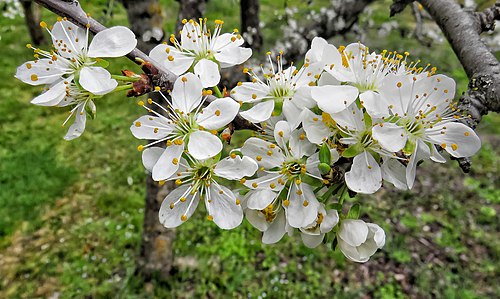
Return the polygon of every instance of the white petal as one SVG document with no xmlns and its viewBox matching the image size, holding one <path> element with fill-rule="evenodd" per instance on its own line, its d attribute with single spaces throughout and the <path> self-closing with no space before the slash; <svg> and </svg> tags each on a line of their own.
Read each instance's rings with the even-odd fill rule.
<svg viewBox="0 0 500 299">
<path fill-rule="evenodd" d="M 326 85 L 328 86 L 318 86 L 311 89 L 311 94 L 313 98 L 318 104 L 319 108 L 328 113 L 336 113 L 344 110 L 351 104 L 355 101 L 359 93 L 356 87 L 344 85 L 338 86 Z"/>
<path fill-rule="evenodd" d="M 164 148 L 156 147 L 152 147 L 150 148 L 146 148 L 142 153 L 142 161 L 145 168 L 147 171 L 152 172 L 154 166 L 158 161 L 161 156 L 164 152 L 165 150 Z"/>
<path fill-rule="evenodd" d="M 317 214 L 319 206 L 320 206 L 312 189 L 308 184 L 303 183 L 298 186 L 295 184 L 292 185 L 289 192 L 289 202 L 288 206 L 284 205 L 287 221 L 290 226 L 297 228 L 303 227 L 308 225 L 312 223 L 317 218 Z M 300 190 L 302 194 L 296 194 Z"/>
<path fill-rule="evenodd" d="M 281 120 L 283 121 L 279 121 L 275 124 L 274 133 L 274 137 L 276 141 L 278 144 L 282 149 L 287 147 L 287 143 L 290 138 L 291 133 L 291 129 L 290 126 L 287 121 Z"/>
<path fill-rule="evenodd" d="M 286 231 L 286 221 L 284 213 L 280 211 L 269 227 L 264 233 L 262 238 L 262 242 L 265 244 L 273 244 L 277 242 L 282 238 Z"/>
<path fill-rule="evenodd" d="M 328 43 L 324 38 L 318 37 L 314 37 L 311 43 L 311 47 L 307 52 L 305 56 L 305 59 L 310 61 L 310 63 L 312 63 L 317 62 L 322 60 L 323 53 L 324 47 L 329 44 Z"/>
<path fill-rule="evenodd" d="M 194 56 L 187 55 L 187 54 L 179 51 L 174 47 L 163 44 L 160 44 L 153 48 L 149 53 L 149 57 L 158 63 L 178 76 L 184 74 L 190 68 L 194 61 Z"/>
<path fill-rule="evenodd" d="M 159 220 L 162 225 L 168 228 L 173 228 L 178 226 L 191 217 L 195 210 L 199 202 L 199 196 L 197 193 L 194 197 L 190 192 L 190 185 L 183 185 L 171 191 L 166 197 L 162 203 L 159 212 Z M 180 198 L 186 198 L 186 201 L 181 201 Z"/>
<path fill-rule="evenodd" d="M 397 152 L 405 147 L 408 137 L 405 129 L 393 123 L 387 123 L 376 124 L 372 129 L 372 135 L 373 139 L 377 140 L 382 147 L 387 150 L 391 152 Z"/>
<path fill-rule="evenodd" d="M 389 104 L 385 100 L 380 94 L 373 91 L 368 90 L 360 94 L 359 96 L 363 106 L 371 117 L 375 117 L 379 118 L 391 115 L 389 114 Z"/>
<path fill-rule="evenodd" d="M 371 223 L 366 223 L 371 233 L 370 235 L 373 234 L 373 236 L 372 237 L 378 248 L 382 248 L 385 244 L 385 233 L 384 231 L 379 225 Z"/>
<path fill-rule="evenodd" d="M 65 84 L 65 80 L 61 80 L 52 86 L 46 91 L 40 95 L 34 98 L 30 103 L 41 106 L 56 106 L 65 98 L 66 94 L 66 88 L 67 84 Z"/>
<path fill-rule="evenodd" d="M 221 77 L 218 65 L 214 62 L 207 59 L 203 59 L 196 63 L 194 68 L 194 72 L 200 79 L 204 88 L 216 86 L 219 82 Z"/>
<path fill-rule="evenodd" d="M 330 73 L 324 72 L 318 81 L 318 86 L 331 85 L 341 85 L 340 81 L 339 81 L 334 77 Z"/>
<path fill-rule="evenodd" d="M 201 42 L 201 38 L 200 31 L 202 30 L 197 22 L 187 22 L 183 27 L 181 31 L 181 44 L 183 48 L 190 50 L 196 50 L 198 49 Z"/>
<path fill-rule="evenodd" d="M 432 145 L 431 148 L 431 154 L 430 159 L 435 162 L 441 163 L 445 163 L 446 161 L 446 159 L 440 154 L 438 150 L 437 150 L 435 145 Z"/>
<path fill-rule="evenodd" d="M 270 224 L 270 223 L 266 221 L 264 214 L 257 210 L 248 209 L 244 211 L 248 222 L 257 229 L 262 232 L 267 230 Z"/>
<path fill-rule="evenodd" d="M 93 39 L 89 47 L 87 56 L 92 57 L 119 57 L 124 56 L 132 51 L 137 45 L 137 41 L 134 34 L 131 30 L 126 27 L 122 26 L 116 26 L 104 30 L 96 34 Z"/>
<path fill-rule="evenodd" d="M 430 152 L 427 145 L 420 140 L 417 140 L 415 150 L 413 154 L 411 155 L 410 159 L 406 168 L 406 181 L 409 189 L 412 189 L 415 179 L 417 163 L 421 160 L 429 158 L 430 154 Z"/>
<path fill-rule="evenodd" d="M 289 144 L 292 154 L 297 158 L 301 158 L 304 156 L 309 156 L 313 154 L 316 150 L 316 146 L 308 141 L 305 137 L 305 133 L 303 129 L 298 129 L 300 130 L 294 130 L 291 135 Z"/>
<path fill-rule="evenodd" d="M 253 190 L 249 192 L 249 196 L 247 198 L 247 208 L 249 209 L 258 210 L 262 210 L 264 209 L 271 204 L 274 199 L 278 196 L 278 193 L 270 190 L 268 189 L 264 189 L 260 190 Z"/>
<path fill-rule="evenodd" d="M 368 237 L 369 229 L 367 225 L 364 221 L 360 220 L 350 219 L 346 219 L 342 221 L 338 235 L 341 239 L 347 243 L 352 246 L 358 246 L 365 242 Z"/>
<path fill-rule="evenodd" d="M 55 23 L 51 31 L 52 40 L 55 48 L 61 56 L 68 58 L 72 58 L 78 56 L 86 46 L 87 40 L 86 34 L 86 30 L 66 20 L 62 20 Z"/>
<path fill-rule="evenodd" d="M 240 115 L 244 118 L 251 122 L 256 123 L 264 122 L 270 118 L 272 113 L 274 109 L 274 101 L 271 100 L 256 104 L 255 106 L 248 110 L 240 112 Z"/>
<path fill-rule="evenodd" d="M 333 209 L 327 211 L 325 216 L 324 216 L 323 220 L 320 225 L 321 234 L 322 233 L 327 233 L 331 231 L 338 223 L 339 222 L 339 218 L 338 211 Z"/>
<path fill-rule="evenodd" d="M 244 39 L 242 37 L 232 33 L 225 33 L 220 35 L 219 35 L 213 43 L 213 50 L 215 51 L 219 51 L 226 47 L 235 47 L 240 46 L 244 43 Z"/>
<path fill-rule="evenodd" d="M 263 140 L 255 137 L 252 137 L 246 140 L 241 150 L 244 156 L 247 156 L 255 160 L 261 166 L 267 169 L 270 169 L 277 166 L 280 166 L 285 159 L 285 157 L 279 147 L 273 144 Z"/>
<path fill-rule="evenodd" d="M 396 159 L 388 159 L 384 161 L 381 167 L 383 178 L 384 180 L 389 182 L 393 184 L 397 189 L 404 190 L 408 189 L 406 178 L 406 167 Z"/>
<path fill-rule="evenodd" d="M 304 110 L 301 114 L 302 122 L 304 130 L 306 134 L 307 139 L 311 142 L 319 145 L 330 136 L 332 135 L 332 131 L 324 124 L 322 120 L 322 116 L 317 115 L 308 109 L 304 109 Z"/>
<path fill-rule="evenodd" d="M 225 68 L 241 64 L 248 60 L 252 54 L 252 50 L 248 48 L 238 47 L 227 47 L 223 48 L 220 52 L 215 53 L 214 56 L 220 64 L 221 68 Z"/>
<path fill-rule="evenodd" d="M 232 191 L 225 187 L 212 182 L 210 189 L 210 197 L 207 197 L 205 203 L 207 207 L 207 210 L 212 217 L 215 224 L 223 229 L 232 229 L 240 225 L 243 218 L 243 211 L 238 201 Z"/>
<path fill-rule="evenodd" d="M 83 132 L 84 132 L 86 123 L 86 115 L 85 106 L 83 103 L 76 109 L 75 114 L 75 121 L 69 128 L 66 135 L 64 137 L 65 140 L 71 140 L 80 137 Z"/>
<path fill-rule="evenodd" d="M 183 145 L 171 145 L 166 148 L 154 166 L 152 170 L 152 176 L 153 180 L 157 181 L 169 179 L 173 175 L 174 175 L 179 168 L 179 164 L 184 147 Z"/>
<path fill-rule="evenodd" d="M 382 175 L 381 170 L 379 165 L 376 161 L 371 154 L 366 151 L 354 157 L 350 172 L 345 173 L 345 180 L 348 187 L 352 190 L 359 193 L 370 194 L 375 192 L 380 189 L 382 181 Z"/>
<path fill-rule="evenodd" d="M 444 145 L 445 150 L 454 157 L 469 157 L 475 154 L 481 147 L 481 141 L 474 131 L 469 127 L 461 123 L 455 122 L 448 123 L 434 126 L 432 135 L 426 132 L 429 138 L 437 144 L 442 146 Z"/>
<path fill-rule="evenodd" d="M 135 138 L 143 139 L 158 140 L 166 137 L 171 132 L 173 127 L 170 120 L 164 117 L 161 117 L 146 115 L 139 117 L 131 126 L 130 129 Z"/>
<path fill-rule="evenodd" d="M 188 153 L 196 159 L 202 160 L 210 158 L 216 156 L 222 150 L 223 146 L 221 140 L 216 136 L 208 132 L 204 131 L 196 131 L 190 134 L 188 145 Z"/>
<path fill-rule="evenodd" d="M 231 96 L 236 100 L 240 102 L 257 102 L 270 97 L 269 94 L 270 93 L 269 88 L 267 85 L 256 82 L 245 82 L 231 90 Z"/>
<path fill-rule="evenodd" d="M 232 99 L 228 97 L 229 98 L 219 98 L 215 100 L 206 107 L 202 109 L 202 113 L 198 114 L 196 122 L 201 126 L 208 130 L 214 130 L 219 129 L 225 126 L 234 120 L 239 110 L 240 105 Z"/>
<path fill-rule="evenodd" d="M 178 78 L 175 82 L 171 95 L 172 99 L 172 105 L 174 109 L 178 109 L 184 113 L 188 113 L 200 105 L 202 98 L 202 90 L 203 88 L 200 80 L 197 76 L 192 73 L 186 73 Z"/>
<path fill-rule="evenodd" d="M 111 78 L 111 74 L 105 69 L 101 67 L 84 67 L 80 72 L 79 82 L 82 87 L 88 91 L 96 95 L 103 95 L 112 91 L 116 88 L 118 84 L 116 80 Z"/>
<path fill-rule="evenodd" d="M 305 246 L 306 246 L 309 248 L 314 248 L 321 244 L 324 238 L 324 234 L 316 235 L 312 235 L 305 233 L 302 232 L 301 234 L 301 238 Z"/>
<path fill-rule="evenodd" d="M 231 180 L 238 180 L 244 177 L 249 177 L 255 174 L 258 168 L 258 164 L 254 160 L 250 158 L 245 156 L 242 158 L 236 154 L 236 158 L 228 157 L 218 162 L 214 170 L 215 174 L 220 177 Z"/>
<path fill-rule="evenodd" d="M 287 120 L 289 124 L 290 128 L 295 129 L 300 125 L 301 121 L 300 117 L 298 117 L 304 109 L 299 109 L 294 103 L 293 101 L 286 99 L 283 101 L 282 113 Z"/>
<path fill-rule="evenodd" d="M 346 242 L 339 238 L 338 243 L 339 248 L 341 251 L 349 260 L 360 263 L 363 263 L 369 260 L 369 258 L 363 257 L 361 255 L 358 251 L 356 247 L 350 245 Z"/>
<path fill-rule="evenodd" d="M 25 83 L 36 86 L 37 85 L 41 85 L 50 84 L 60 80 L 65 72 L 63 68 L 60 64 L 55 63 L 50 59 L 42 59 L 35 61 L 29 61 L 23 64 L 17 68 L 15 77 Z"/>
<path fill-rule="evenodd" d="M 271 190 L 277 192 L 279 192 L 283 189 L 285 184 L 283 180 L 279 180 L 284 176 L 275 172 L 274 173 L 270 173 L 259 177 L 255 179 L 247 180 L 245 181 L 244 185 L 249 188 L 255 190 Z"/>
</svg>

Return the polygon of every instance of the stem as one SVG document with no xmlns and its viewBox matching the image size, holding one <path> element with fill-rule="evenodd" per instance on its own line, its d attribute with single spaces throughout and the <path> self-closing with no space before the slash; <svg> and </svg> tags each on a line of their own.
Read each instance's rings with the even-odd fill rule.
<svg viewBox="0 0 500 299">
<path fill-rule="evenodd" d="M 138 77 L 130 77 L 119 75 L 112 75 L 111 77 L 119 81 L 126 82 L 135 82 L 141 79 Z"/>
<path fill-rule="evenodd" d="M 218 98 L 223 98 L 223 96 L 221 92 L 218 87 L 219 86 L 214 86 L 213 89 L 215 93 Z"/>
<path fill-rule="evenodd" d="M 132 85 L 130 84 L 126 84 L 124 85 L 120 85 L 115 88 L 112 92 L 117 92 L 121 91 L 128 90 L 132 89 Z"/>
</svg>

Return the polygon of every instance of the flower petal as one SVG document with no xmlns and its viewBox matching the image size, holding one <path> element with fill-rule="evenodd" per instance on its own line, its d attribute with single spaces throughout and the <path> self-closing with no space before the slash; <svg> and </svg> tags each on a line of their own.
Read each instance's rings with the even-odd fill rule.
<svg viewBox="0 0 500 299">
<path fill-rule="evenodd" d="M 194 68 L 194 72 L 200 79 L 204 88 L 212 87 L 217 85 L 220 81 L 221 75 L 220 77 L 220 72 L 219 67 L 216 63 L 210 60 L 206 59 L 202 59 L 197 63 Z"/>
<path fill-rule="evenodd" d="M 197 76 L 192 73 L 186 73 L 178 78 L 175 82 L 173 89 L 171 93 L 172 101 L 172 105 L 174 109 L 178 109 L 184 113 L 188 113 L 200 105 L 202 98 L 202 84 L 200 80 Z"/>
<path fill-rule="evenodd" d="M 380 189 L 382 182 L 382 173 L 379 165 L 370 153 L 364 151 L 364 152 L 354 157 L 352 166 L 350 171 L 345 173 L 345 180 L 348 188 L 356 192 L 366 194 L 376 193 L 375 192 Z"/>
<path fill-rule="evenodd" d="M 72 140 L 81 136 L 85 129 L 86 123 L 86 119 L 85 104 L 83 103 L 76 109 L 75 114 L 75 120 L 74 122 L 69 128 L 66 135 L 64 137 L 65 140 Z"/>
<path fill-rule="evenodd" d="M 379 93 L 369 90 L 364 92 L 359 95 L 361 103 L 371 117 L 381 118 L 382 117 L 390 116 L 389 109 L 389 104 L 385 100 Z"/>
<path fill-rule="evenodd" d="M 196 131 L 190 134 L 188 145 L 188 151 L 195 159 L 204 160 L 216 156 L 222 150 L 223 146 L 221 140 L 216 136 L 208 132 L 204 131 Z"/>
<path fill-rule="evenodd" d="M 36 61 L 29 61 L 25 63 L 18 67 L 16 72 L 15 77 L 25 83 L 36 86 L 37 85 L 41 85 L 50 84 L 60 80 L 65 73 L 64 66 L 55 62 L 50 59 L 40 59 Z"/>
<path fill-rule="evenodd" d="M 333 134 L 332 130 L 327 127 L 323 122 L 322 116 L 317 115 L 308 109 L 304 109 L 301 115 L 302 120 L 303 128 L 306 134 L 307 139 L 311 142 L 319 145 L 323 143 L 323 141 Z"/>
<path fill-rule="evenodd" d="M 130 129 L 135 138 L 143 139 L 158 140 L 164 138 L 172 132 L 173 128 L 172 121 L 164 117 L 160 117 L 148 115 L 144 115 L 139 118 L 131 125 Z"/>
<path fill-rule="evenodd" d="M 269 98 L 269 92 L 270 94 L 269 88 L 267 85 L 256 82 L 244 82 L 232 89 L 231 95 L 236 101 L 241 102 L 248 103 L 261 101 L 262 99 Z"/>
<path fill-rule="evenodd" d="M 289 192 L 289 196 L 288 205 L 284 204 L 283 203 L 286 214 L 287 223 L 292 227 L 298 228 L 306 226 L 312 223 L 317 217 L 318 209 L 320 205 L 312 189 L 308 184 L 303 183 L 299 185 L 293 184 Z"/>
<path fill-rule="evenodd" d="M 270 223 L 266 221 L 264 214 L 257 210 L 250 209 L 246 209 L 245 212 L 246 217 L 249 223 L 257 229 L 262 232 L 266 231 L 270 225 Z"/>
<path fill-rule="evenodd" d="M 264 122 L 270 118 L 272 113 L 274 109 L 274 101 L 271 100 L 256 104 L 255 106 L 248 110 L 240 112 L 240 115 L 244 118 L 251 122 L 256 123 Z"/>
<path fill-rule="evenodd" d="M 261 139 L 254 137 L 252 137 L 246 140 L 241 150 L 244 156 L 247 156 L 255 160 L 261 166 L 267 169 L 270 169 L 280 165 L 285 159 L 281 149 L 275 145 Z"/>
<path fill-rule="evenodd" d="M 52 86 L 46 91 L 40 95 L 34 98 L 30 103 L 41 106 L 55 106 L 59 104 L 66 96 L 66 88 L 67 84 L 65 84 L 65 80 L 61 80 Z"/>
<path fill-rule="evenodd" d="M 225 68 L 241 64 L 248 60 L 252 54 L 252 50 L 248 48 L 238 47 L 231 46 L 233 47 L 227 47 L 223 48 L 220 52 L 215 53 L 214 56 L 220 64 L 221 68 Z"/>
<path fill-rule="evenodd" d="M 183 145 L 176 145 L 172 145 L 167 147 L 154 166 L 152 170 L 152 178 L 156 181 L 165 180 L 169 179 L 173 175 L 174 175 L 179 168 L 179 163 L 184 147 Z"/>
<path fill-rule="evenodd" d="M 213 218 L 214 223 L 222 229 L 233 229 L 241 224 L 243 217 L 243 211 L 239 202 L 231 190 L 216 183 L 212 183 L 210 187 L 210 197 L 207 196 L 205 202 L 208 212 Z"/>
<path fill-rule="evenodd" d="M 247 198 L 247 207 L 248 209 L 257 210 L 262 210 L 269 206 L 278 195 L 278 193 L 270 190 L 271 189 L 263 189 L 259 190 L 251 190 Z"/>
<path fill-rule="evenodd" d="M 152 172 L 154 166 L 158 161 L 161 156 L 164 152 L 165 150 L 164 148 L 156 147 L 149 147 L 151 148 L 146 148 L 142 153 L 142 161 L 145 168 L 147 171 Z"/>
<path fill-rule="evenodd" d="M 115 26 L 104 30 L 96 34 L 93 39 L 89 46 L 88 53 L 87 55 L 90 57 L 119 57 L 124 56 L 132 51 L 137 45 L 137 41 L 133 32 L 129 28 L 122 26 Z"/>
<path fill-rule="evenodd" d="M 348 244 L 352 246 L 358 246 L 365 242 L 368 237 L 369 229 L 367 225 L 364 221 L 355 219 L 346 219 L 341 222 L 340 230 L 338 234 L 339 237 Z"/>
<path fill-rule="evenodd" d="M 316 150 L 316 146 L 308 141 L 305 137 L 305 132 L 302 128 L 298 130 L 294 130 L 291 134 L 289 145 L 293 156 L 300 159 L 304 156 L 311 156 Z"/>
<path fill-rule="evenodd" d="M 383 179 L 388 182 L 394 185 L 397 189 L 404 190 L 408 189 L 406 178 L 406 167 L 396 159 L 392 159 L 388 158 L 390 159 L 385 160 L 381 167 Z"/>
<path fill-rule="evenodd" d="M 344 110 L 351 104 L 355 101 L 359 93 L 357 88 L 352 86 L 344 85 L 338 86 L 328 85 L 326 86 L 318 86 L 311 89 L 311 94 L 313 98 L 318 104 L 319 108 L 328 113 L 336 113 Z"/>
<path fill-rule="evenodd" d="M 86 30 L 70 22 L 65 20 L 60 21 L 56 22 L 51 30 L 51 33 L 53 44 L 59 55 L 66 58 L 72 58 L 78 56 L 86 46 L 87 41 Z"/>
<path fill-rule="evenodd" d="M 218 98 L 209 104 L 207 107 L 203 108 L 201 112 L 198 116 L 196 122 L 201 126 L 208 130 L 214 130 L 219 129 L 225 126 L 234 120 L 239 111 L 240 105 L 231 98 Z"/>
<path fill-rule="evenodd" d="M 263 234 L 262 241 L 265 244 L 273 244 L 277 242 L 282 238 L 286 231 L 286 221 L 284 213 L 281 210 L 268 228 Z"/>
<path fill-rule="evenodd" d="M 388 122 L 384 123 L 381 122 L 380 124 L 376 124 L 372 129 L 372 135 L 373 139 L 377 140 L 382 147 L 387 150 L 391 152 L 397 152 L 405 147 L 408 137 L 405 129 L 393 123 Z"/>
<path fill-rule="evenodd" d="M 108 93 L 112 91 L 117 87 L 118 83 L 116 80 L 111 78 L 111 74 L 105 69 L 101 67 L 83 67 L 80 72 L 79 82 L 82 87 L 88 91 L 96 95 L 103 95 Z"/>
<path fill-rule="evenodd" d="M 312 235 L 302 232 L 301 234 L 301 238 L 305 246 L 306 246 L 309 248 L 314 248 L 321 244 L 324 238 L 324 234 L 316 235 Z"/>
<path fill-rule="evenodd" d="M 249 177 L 255 174 L 258 168 L 258 164 L 252 159 L 248 157 L 244 156 L 243 158 L 237 155 L 236 154 L 235 158 L 229 157 L 223 159 L 217 163 L 214 172 L 217 176 L 222 177 L 229 180 L 238 180 L 244 177 Z"/>
<path fill-rule="evenodd" d="M 164 44 L 160 44 L 155 47 L 150 51 L 149 56 L 150 58 L 159 63 L 164 67 L 179 76 L 185 73 L 190 68 L 194 61 L 194 56 L 191 56 L 178 50 L 174 47 Z"/>
<path fill-rule="evenodd" d="M 469 157 L 475 154 L 481 147 L 481 141 L 474 131 L 469 127 L 461 123 L 455 122 L 451 122 L 439 125 L 435 125 L 432 132 L 426 131 L 428 137 L 436 144 L 440 145 L 450 154 L 454 157 Z"/>
<path fill-rule="evenodd" d="M 199 195 L 198 193 L 193 196 L 190 192 L 192 187 L 188 185 L 183 185 L 171 191 L 162 202 L 159 212 L 159 220 L 161 224 L 167 228 L 174 228 L 180 225 L 185 221 L 191 217 L 199 203 Z M 181 198 L 186 199 L 181 201 Z"/>
</svg>

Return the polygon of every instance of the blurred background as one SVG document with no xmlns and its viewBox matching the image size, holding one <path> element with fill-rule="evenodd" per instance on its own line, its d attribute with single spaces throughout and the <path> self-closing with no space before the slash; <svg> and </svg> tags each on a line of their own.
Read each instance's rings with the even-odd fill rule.
<svg viewBox="0 0 500 299">
<path fill-rule="evenodd" d="M 16 67 L 32 58 L 32 51 L 24 46 L 32 42 L 20 3 L 12 0 L 0 0 L 0 39 L 0 298 L 343 298 L 492 298 L 500 295 L 499 274 L 500 235 L 499 230 L 500 195 L 499 174 L 500 116 L 492 114 L 485 117 L 477 130 L 483 144 L 482 150 L 473 158 L 472 172 L 463 174 L 454 160 L 444 165 L 426 162 L 418 169 L 416 185 L 411 192 L 400 192 L 388 185 L 372 196 L 359 196 L 363 219 L 380 224 L 386 232 L 387 244 L 365 264 L 348 263 L 340 252 L 333 252 L 325 245 L 312 250 L 303 246 L 299 236 L 285 237 L 278 245 L 261 245 L 259 232 L 247 223 L 232 231 L 222 231 L 206 219 L 202 210 L 176 230 L 174 242 L 155 243 L 155 250 L 172 253 L 173 257 L 163 274 L 140 275 L 139 263 L 145 211 L 146 177 L 137 148 L 140 142 L 129 133 L 129 125 L 144 112 L 136 103 L 138 99 L 115 94 L 97 102 L 97 120 L 89 121 L 82 137 L 70 142 L 62 140 L 67 128 L 60 127 L 67 115 L 65 109 L 34 106 L 29 101 L 40 92 L 40 88 L 26 85 L 14 78 Z M 467 77 L 442 33 L 421 7 L 412 4 L 402 13 L 389 18 L 390 0 L 308 0 L 260 0 L 260 21 L 252 13 L 252 7 L 244 9 L 241 20 L 239 1 L 178 1 L 170 0 L 146 1 L 80 0 L 84 9 L 106 25 L 129 25 L 128 16 L 141 14 L 133 6 L 140 2 L 148 2 L 149 26 L 156 22 L 157 29 L 141 37 L 145 48 L 174 32 L 181 5 L 191 2 L 210 20 L 223 19 L 226 31 L 241 27 L 241 21 L 260 25 L 260 30 L 248 29 L 246 35 L 255 51 L 253 63 L 264 62 L 266 50 L 284 50 L 289 59 L 299 63 L 313 36 L 324 36 L 337 46 L 359 41 L 376 51 L 386 50 L 410 51 L 412 60 L 437 67 L 438 72 L 455 78 L 459 96 L 467 87 Z M 25 11 L 31 20 L 39 11 L 43 20 L 50 24 L 56 21 L 56 16 L 46 10 L 26 5 L 35 11 Z M 498 31 L 484 35 L 485 41 L 500 58 L 500 39 Z M 124 58 L 112 60 L 111 70 L 129 69 L 140 72 L 139 68 Z M 471 9 L 480 10 L 493 4 L 491 0 L 465 0 L 460 3 Z M 51 37 L 45 32 L 37 37 L 45 50 Z M 133 19 L 136 26 L 147 25 L 145 20 Z"/>
</svg>

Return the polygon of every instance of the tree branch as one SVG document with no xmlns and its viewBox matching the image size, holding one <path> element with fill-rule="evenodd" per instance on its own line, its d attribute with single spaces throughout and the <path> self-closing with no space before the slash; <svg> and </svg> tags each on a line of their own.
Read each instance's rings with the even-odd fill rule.
<svg viewBox="0 0 500 299">
<path fill-rule="evenodd" d="M 56 14 L 62 17 L 66 17 L 70 21 L 79 26 L 84 28 L 88 26 L 89 30 L 94 34 L 95 34 L 106 29 L 106 27 L 88 16 L 81 7 L 78 0 L 33 0 L 37 3 L 45 7 Z M 160 86 L 162 90 L 169 90 L 178 76 L 154 61 L 150 59 L 148 55 L 136 48 L 126 56 L 126 57 L 141 67 L 151 80 L 154 86 Z M 255 126 L 238 115 L 233 122 L 235 129 L 255 129 Z M 208 104 L 215 100 L 216 96 L 208 96 L 206 102 Z M 150 91 L 149 90 L 145 90 L 144 94 Z M 138 96 L 141 94 L 134 94 L 134 96 Z"/>
<path fill-rule="evenodd" d="M 497 0 L 494 6 L 491 7 L 486 9 L 482 12 L 476 12 L 475 15 L 478 19 L 480 23 L 481 28 L 481 32 L 493 31 L 495 28 L 495 22 L 496 20 L 500 20 L 500 0 Z"/>
</svg>

